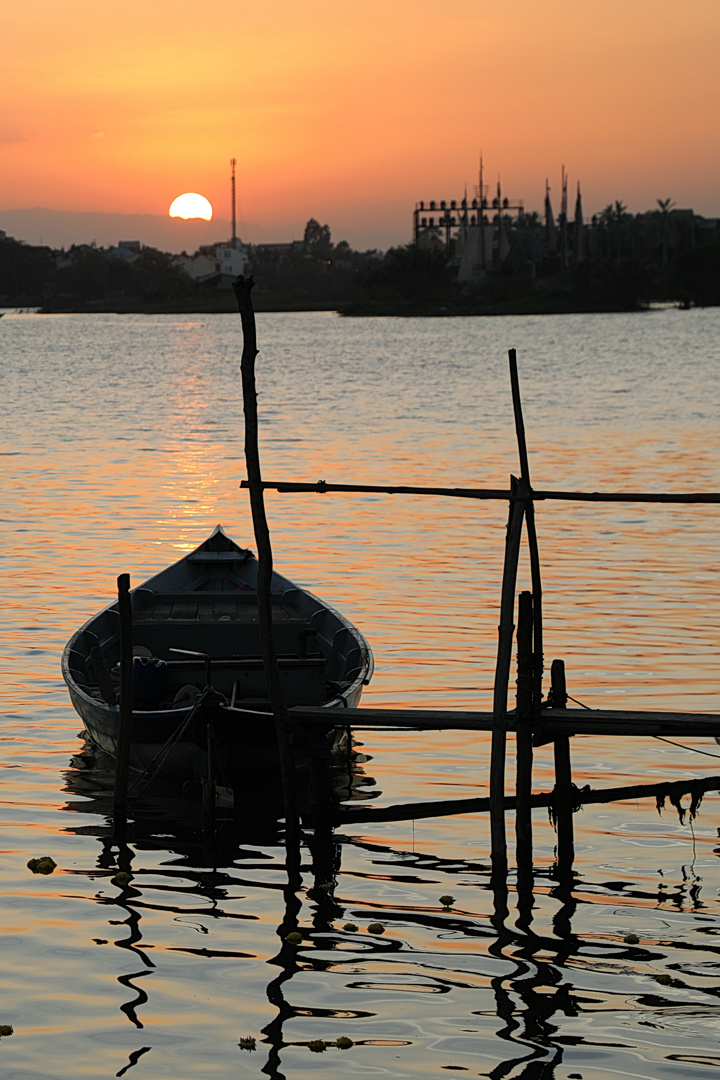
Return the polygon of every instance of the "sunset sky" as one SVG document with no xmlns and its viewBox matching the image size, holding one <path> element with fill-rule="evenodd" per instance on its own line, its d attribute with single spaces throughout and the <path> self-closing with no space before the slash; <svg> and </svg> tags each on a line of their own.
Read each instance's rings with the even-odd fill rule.
<svg viewBox="0 0 720 1080">
<path fill-rule="evenodd" d="M 186 190 L 206 195 L 219 217 L 229 219 L 229 158 L 237 157 L 239 234 L 261 225 L 275 234 L 300 235 L 310 215 L 330 224 L 334 239 L 381 247 L 410 240 L 412 207 L 418 199 L 457 198 L 476 181 L 478 154 L 482 147 L 487 178 L 530 209 L 541 209 L 546 176 L 558 201 L 561 165 L 568 169 L 571 190 L 580 179 L 587 214 L 618 198 L 637 212 L 665 197 L 709 216 L 719 215 L 720 0 L 522 0 L 492 4 L 471 0 L 267 0 L 249 5 L 221 0 L 205 5 L 183 0 L 126 0 L 120 7 L 89 0 L 29 0 L 21 5 L 5 1 L 2 21 L 3 77 L 0 93 L 0 212 L 22 207 L 165 215 L 172 200 Z"/>
</svg>

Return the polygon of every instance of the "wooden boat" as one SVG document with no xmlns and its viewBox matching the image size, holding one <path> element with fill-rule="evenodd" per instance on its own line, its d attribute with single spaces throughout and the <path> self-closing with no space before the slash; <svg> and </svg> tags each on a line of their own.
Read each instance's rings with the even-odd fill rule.
<svg viewBox="0 0 720 1080">
<path fill-rule="evenodd" d="M 133 689 L 131 768 L 160 770 L 164 775 L 187 779 L 206 775 L 208 739 L 215 749 L 215 769 L 230 787 L 252 760 L 272 760 L 275 748 L 275 732 L 260 654 L 256 601 L 257 561 L 251 551 L 241 548 L 220 527 L 196 549 L 132 591 Z M 356 706 L 373 670 L 372 652 L 362 634 L 332 607 L 275 572 L 272 579 L 273 634 L 288 706 L 322 706 L 330 711 Z M 117 600 L 86 622 L 69 640 L 62 657 L 62 670 L 73 705 L 84 722 L 90 742 L 109 755 L 115 754 L 119 719 L 119 610 Z"/>
</svg>

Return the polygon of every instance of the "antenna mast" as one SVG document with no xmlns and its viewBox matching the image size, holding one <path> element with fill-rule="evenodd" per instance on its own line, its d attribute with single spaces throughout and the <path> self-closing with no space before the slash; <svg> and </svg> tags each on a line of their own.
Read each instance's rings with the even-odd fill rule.
<svg viewBox="0 0 720 1080">
<path fill-rule="evenodd" d="M 231 166 L 231 200 L 232 222 L 232 248 L 236 249 L 237 246 L 236 241 L 236 180 L 235 175 L 236 159 L 232 158 L 230 162 Z"/>
</svg>

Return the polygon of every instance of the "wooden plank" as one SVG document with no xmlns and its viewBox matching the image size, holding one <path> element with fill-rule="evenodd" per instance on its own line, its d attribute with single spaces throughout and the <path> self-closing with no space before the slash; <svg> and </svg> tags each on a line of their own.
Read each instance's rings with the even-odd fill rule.
<svg viewBox="0 0 720 1080">
<path fill-rule="evenodd" d="M 598 710 L 571 709 L 555 710 L 547 709 L 538 717 L 529 721 L 533 731 L 552 737 L 553 732 L 570 734 L 634 736 L 643 735 L 694 735 L 710 737 L 720 736 L 720 714 L 708 713 L 688 713 L 660 711 Z M 493 726 L 493 713 L 486 712 L 439 710 L 386 709 L 364 707 L 338 711 L 336 722 L 359 729 L 389 728 L 423 731 L 458 730 L 491 731 Z M 298 707 L 290 710 L 290 724 L 319 722 L 327 723 L 328 709 Z M 508 730 L 516 730 L 516 718 L 511 713 L 506 720 Z"/>
<path fill-rule="evenodd" d="M 197 615 L 198 607 L 197 601 L 174 601 L 171 606 L 171 611 L 169 617 L 171 621 L 194 621 Z"/>
</svg>

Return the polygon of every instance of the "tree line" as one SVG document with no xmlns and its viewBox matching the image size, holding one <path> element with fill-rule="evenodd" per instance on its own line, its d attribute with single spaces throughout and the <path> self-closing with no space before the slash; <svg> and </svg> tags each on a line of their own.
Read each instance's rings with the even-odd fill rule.
<svg viewBox="0 0 720 1080">
<path fill-rule="evenodd" d="M 690 211 L 676 211 L 670 200 L 659 200 L 656 210 L 632 216 L 621 201 L 610 204 L 576 235 L 574 222 L 560 222 L 559 233 L 534 212 L 511 218 L 499 212 L 491 222 L 493 239 L 489 239 L 486 264 L 472 280 L 461 280 L 463 234 L 436 227 L 422 231 L 415 242 L 381 251 L 356 251 L 344 240 L 334 243 L 329 226 L 311 217 L 299 242 L 247 246 L 251 271 L 256 280 L 258 307 L 269 309 L 327 307 L 350 313 L 484 313 L 510 311 L 637 310 L 656 300 L 687 306 L 720 304 L 720 233 Z M 146 246 L 128 258 L 118 257 L 117 250 L 79 244 L 61 252 L 0 236 L 0 306 L 39 306 L 46 310 L 141 309 L 143 305 L 180 310 L 234 310 L 231 292 L 209 298 L 169 254 Z"/>
</svg>

